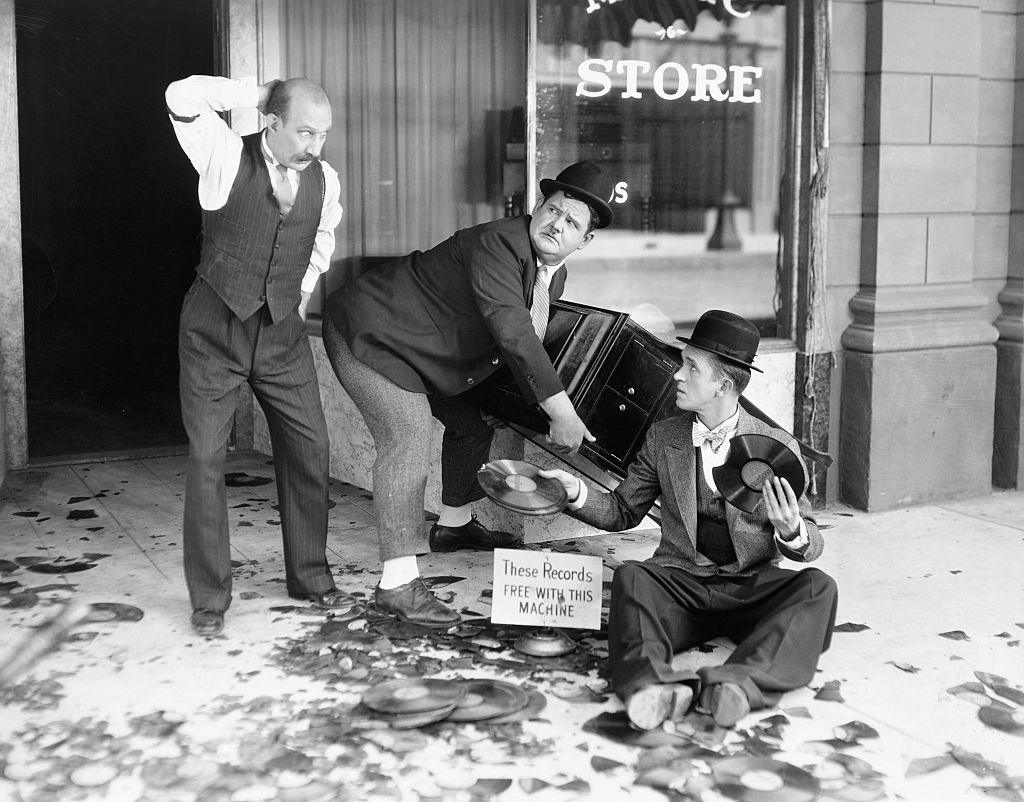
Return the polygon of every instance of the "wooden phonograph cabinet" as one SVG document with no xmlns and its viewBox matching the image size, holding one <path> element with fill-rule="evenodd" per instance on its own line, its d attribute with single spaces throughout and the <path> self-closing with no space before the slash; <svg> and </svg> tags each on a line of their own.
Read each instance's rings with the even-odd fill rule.
<svg viewBox="0 0 1024 802">
<path fill-rule="evenodd" d="M 630 320 L 627 314 L 560 300 L 551 305 L 552 313 L 545 339 L 545 346 L 553 365 L 578 413 L 597 441 L 582 444 L 578 454 L 614 476 L 622 477 L 641 445 L 651 423 L 674 412 L 674 375 L 680 364 L 679 350 L 663 342 Z M 487 411 L 502 419 L 539 433 L 548 432 L 548 421 L 541 408 L 525 399 L 507 368 L 490 380 L 484 407 Z"/>
</svg>

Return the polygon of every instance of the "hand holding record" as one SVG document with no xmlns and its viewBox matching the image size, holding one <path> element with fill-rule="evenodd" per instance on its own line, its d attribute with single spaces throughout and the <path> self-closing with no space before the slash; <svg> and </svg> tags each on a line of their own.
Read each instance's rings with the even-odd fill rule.
<svg viewBox="0 0 1024 802">
<path fill-rule="evenodd" d="M 784 477 L 775 476 L 765 480 L 762 491 L 769 520 L 784 540 L 789 540 L 799 532 L 801 518 L 798 500 L 788 480 Z"/>
<path fill-rule="evenodd" d="M 567 505 L 567 496 L 562 484 L 555 479 L 542 477 L 538 467 L 530 463 L 514 460 L 495 460 L 482 466 L 477 473 L 478 482 L 489 498 L 498 505 L 517 513 L 534 516 L 554 514 L 561 511 Z"/>
</svg>

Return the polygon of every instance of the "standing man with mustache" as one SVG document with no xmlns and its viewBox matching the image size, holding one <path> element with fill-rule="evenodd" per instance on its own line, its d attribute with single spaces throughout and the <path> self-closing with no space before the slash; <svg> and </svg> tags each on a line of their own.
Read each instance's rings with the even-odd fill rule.
<svg viewBox="0 0 1024 802">
<path fill-rule="evenodd" d="M 176 137 L 199 175 L 198 192 L 203 218 L 203 245 L 196 277 L 183 302 L 179 334 L 181 413 L 189 440 L 183 531 L 184 569 L 192 607 L 191 626 L 198 635 L 218 635 L 231 599 L 230 549 L 223 467 L 239 389 L 247 381 L 266 415 L 272 440 L 284 544 L 286 587 L 292 597 L 334 607 L 351 599 L 336 588 L 326 560 L 329 441 L 304 320 L 306 304 L 321 273 L 329 267 L 341 214 L 339 180 L 336 171 L 319 157 L 333 120 L 330 103 L 322 88 L 303 78 L 257 85 L 255 80 L 195 76 L 171 83 L 164 96 Z M 230 129 L 217 113 L 239 108 L 256 108 L 266 114 L 266 129 L 242 138 Z"/>
<path fill-rule="evenodd" d="M 612 183 L 595 163 L 582 161 L 539 183 L 543 198 L 530 216 L 511 217 L 462 230 L 433 248 L 386 263 L 348 282 L 327 299 L 323 342 L 336 374 L 361 413 L 374 439 L 373 491 L 383 572 L 373 597 L 378 608 L 403 620 L 428 625 L 451 625 L 461 617 L 430 594 L 420 577 L 416 556 L 427 551 L 482 550 L 518 545 L 512 534 L 487 530 L 470 513 L 470 504 L 485 496 L 476 479 L 477 469 L 488 460 L 493 429 L 482 419 L 479 402 L 484 382 L 503 365 L 507 365 L 527 398 L 538 403 L 550 419 L 549 440 L 554 448 L 570 453 L 591 437 L 570 401 L 543 346 L 550 302 L 559 298 L 566 279 L 565 260 L 592 240 L 594 229 L 610 225 Z M 442 446 L 442 512 L 427 538 L 423 519 L 424 495 L 429 466 L 432 415 L 446 426 Z"/>
</svg>

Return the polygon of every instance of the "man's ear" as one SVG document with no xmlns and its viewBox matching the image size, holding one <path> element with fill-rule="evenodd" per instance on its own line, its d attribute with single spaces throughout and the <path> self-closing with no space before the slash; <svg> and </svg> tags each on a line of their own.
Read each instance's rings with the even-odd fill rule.
<svg viewBox="0 0 1024 802">
<path fill-rule="evenodd" d="M 277 115 L 273 113 L 269 113 L 266 115 L 267 123 L 267 127 L 271 130 L 276 132 L 279 128 L 282 122 L 281 118 Z"/>
<path fill-rule="evenodd" d="M 584 236 L 579 246 L 577 246 L 576 250 L 581 250 L 593 240 L 594 236 L 594 232 L 590 232 Z"/>
</svg>

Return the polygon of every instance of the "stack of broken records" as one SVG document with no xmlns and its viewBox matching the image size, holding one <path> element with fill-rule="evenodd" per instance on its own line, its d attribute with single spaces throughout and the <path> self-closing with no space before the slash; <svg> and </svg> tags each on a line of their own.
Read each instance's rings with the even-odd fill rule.
<svg viewBox="0 0 1024 802">
<path fill-rule="evenodd" d="M 398 729 L 410 729 L 441 721 L 503 723 L 534 719 L 547 704 L 544 695 L 536 691 L 528 691 L 515 684 L 495 679 L 470 679 L 450 680 L 435 678 L 404 678 L 383 682 L 369 688 L 362 696 L 363 705 L 373 710 L 392 727 Z"/>
</svg>

